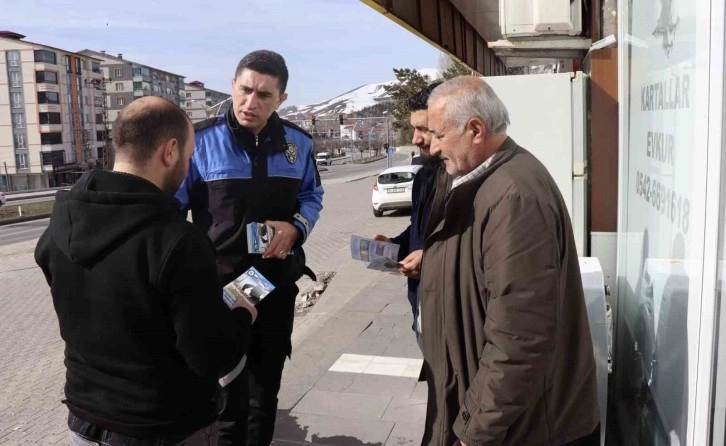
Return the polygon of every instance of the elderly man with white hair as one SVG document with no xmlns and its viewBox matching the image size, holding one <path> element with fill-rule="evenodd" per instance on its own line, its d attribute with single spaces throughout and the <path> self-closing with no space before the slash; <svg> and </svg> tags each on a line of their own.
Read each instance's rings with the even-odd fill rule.
<svg viewBox="0 0 726 446">
<path fill-rule="evenodd" d="M 432 135 L 431 154 L 440 156 L 449 174 L 455 178 L 446 201 L 445 217 L 426 241 L 422 271 L 422 330 L 425 365 L 429 389 L 424 445 L 599 445 L 598 411 L 595 366 L 576 249 L 568 210 L 554 181 L 543 165 L 532 155 L 507 136 L 508 110 L 487 83 L 479 77 L 462 76 L 443 83 L 429 98 L 428 125 Z"/>
</svg>

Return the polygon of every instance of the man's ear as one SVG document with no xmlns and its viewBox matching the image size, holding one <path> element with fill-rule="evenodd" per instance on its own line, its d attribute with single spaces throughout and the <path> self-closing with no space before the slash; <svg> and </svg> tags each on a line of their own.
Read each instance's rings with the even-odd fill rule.
<svg viewBox="0 0 726 446">
<path fill-rule="evenodd" d="M 280 97 L 280 101 L 278 105 L 278 107 L 287 100 L 288 96 L 288 93 L 282 93 Z"/>
<path fill-rule="evenodd" d="M 486 137 L 486 127 L 482 121 L 477 118 L 472 118 L 467 124 L 467 132 L 471 132 L 473 140 L 478 143 L 483 142 Z"/>
<path fill-rule="evenodd" d="M 180 154 L 180 148 L 177 138 L 171 138 L 163 143 L 161 150 L 162 162 L 165 167 L 170 167 L 175 166 L 178 161 Z"/>
</svg>

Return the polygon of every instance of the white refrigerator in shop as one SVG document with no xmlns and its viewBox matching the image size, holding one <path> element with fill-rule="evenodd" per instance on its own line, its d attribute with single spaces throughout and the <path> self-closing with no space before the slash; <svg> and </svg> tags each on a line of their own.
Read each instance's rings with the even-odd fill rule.
<svg viewBox="0 0 726 446">
<path fill-rule="evenodd" d="M 587 165 L 587 132 L 587 77 L 582 72 L 567 73 L 487 77 L 485 79 L 508 108 L 511 123 L 507 132 L 517 143 L 535 155 L 546 167 L 558 185 L 570 213 L 578 252 L 581 257 L 589 255 L 588 243 Z"/>
</svg>

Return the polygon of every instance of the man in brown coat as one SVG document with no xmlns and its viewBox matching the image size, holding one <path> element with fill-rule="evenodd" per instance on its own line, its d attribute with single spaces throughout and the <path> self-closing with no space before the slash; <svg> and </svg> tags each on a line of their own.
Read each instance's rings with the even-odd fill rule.
<svg viewBox="0 0 726 446">
<path fill-rule="evenodd" d="M 422 269 L 422 330 L 424 355 L 429 391 L 424 445 L 570 445 L 599 444 L 599 432 L 595 363 L 575 244 L 568 211 L 555 183 L 543 165 L 506 135 L 508 111 L 490 87 L 479 77 L 462 76 L 444 83 L 433 92 L 429 100 L 429 129 L 433 133 L 432 154 L 441 156 L 448 173 L 455 178 L 446 201 L 445 217 L 426 241 Z"/>
</svg>

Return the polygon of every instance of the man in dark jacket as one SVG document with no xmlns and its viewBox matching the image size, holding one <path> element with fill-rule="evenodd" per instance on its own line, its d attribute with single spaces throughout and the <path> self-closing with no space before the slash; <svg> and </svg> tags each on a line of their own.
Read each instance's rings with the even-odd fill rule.
<svg viewBox="0 0 726 446">
<path fill-rule="evenodd" d="M 285 359 L 290 354 L 295 300 L 298 290 L 295 283 L 305 273 L 312 275 L 306 266 L 302 245 L 313 229 L 322 208 L 323 190 L 314 160 L 312 138 L 308 133 L 277 115 L 275 111 L 286 98 L 288 71 L 284 60 L 279 54 L 262 50 L 248 54 L 239 63 L 232 84 L 232 104 L 229 113 L 195 124 L 196 149 L 187 178 L 177 194 L 185 210 L 191 210 L 194 223 L 208 233 L 216 249 L 218 274 L 224 284 L 229 283 L 252 265 L 276 287 L 257 307 L 260 316 L 253 328 L 247 366 L 244 371 L 249 385 L 240 380 L 228 387 L 227 405 L 221 417 L 220 445 L 268 446 L 273 438 L 279 390 Z M 251 222 L 265 223 L 274 228 L 274 236 L 263 255 L 247 253 L 246 225 Z"/>
<path fill-rule="evenodd" d="M 428 116 L 432 137 L 432 154 L 441 156 L 448 173 L 455 177 L 445 203 L 445 217 L 426 240 L 422 270 L 422 328 L 425 368 L 429 390 L 424 445 L 450 446 L 459 444 L 473 446 L 599 444 L 596 374 L 591 338 L 572 227 L 564 200 L 546 168 L 532 155 L 506 135 L 509 117 L 505 106 L 483 79 L 466 75 L 443 83 L 430 95 Z"/>
<path fill-rule="evenodd" d="M 418 146 L 423 166 L 416 174 L 413 181 L 411 223 L 402 233 L 391 239 L 382 235 L 375 235 L 373 239 L 399 244 L 400 272 L 408 277 L 408 299 L 412 308 L 413 320 L 412 328 L 420 345 L 419 291 L 420 269 L 425 238 L 443 217 L 444 198 L 451 179 L 442 166 L 440 158 L 430 153 L 431 134 L 428 129 L 427 103 L 430 93 L 442 82 L 436 81 L 412 96 L 407 105 L 410 113 L 410 123 L 413 128 L 413 144 Z"/>
<path fill-rule="evenodd" d="M 179 202 L 172 196 L 184 178 L 194 148 L 192 123 L 176 105 L 157 97 L 141 98 L 122 110 L 113 126 L 116 161 L 113 171 L 91 171 L 83 175 L 70 191 L 59 191 L 49 225 L 36 246 L 35 257 L 49 283 L 65 347 L 66 382 L 65 390 L 72 444 L 139 445 L 176 444 L 208 444 L 215 434 L 213 426 L 219 411 L 213 399 L 218 385 L 240 371 L 256 309 L 240 299 L 231 311 L 224 304 L 216 273 L 214 251 L 206 236 L 178 213 Z"/>
</svg>

